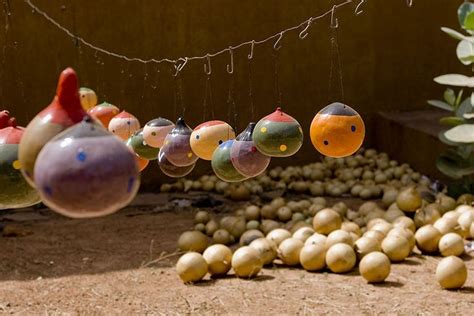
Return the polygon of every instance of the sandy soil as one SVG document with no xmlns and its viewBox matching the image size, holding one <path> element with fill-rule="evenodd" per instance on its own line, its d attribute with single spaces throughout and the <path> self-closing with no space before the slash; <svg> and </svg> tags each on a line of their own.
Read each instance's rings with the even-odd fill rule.
<svg viewBox="0 0 474 316">
<path fill-rule="evenodd" d="M 225 279 L 209 280 L 192 286 L 182 284 L 174 271 L 176 240 L 181 232 L 192 227 L 194 209 L 166 204 L 169 196 L 149 195 L 140 197 L 135 205 L 112 216 L 91 220 L 71 220 L 55 215 L 49 211 L 4 213 L 0 214 L 5 233 L 12 237 L 0 237 L 0 313 L 27 314 L 220 314 L 228 313 L 257 314 L 395 314 L 471 314 L 474 307 L 474 261 L 466 255 L 470 275 L 465 288 L 459 291 L 445 291 L 440 289 L 435 280 L 434 273 L 439 257 L 412 256 L 402 264 L 393 265 L 388 282 L 377 286 L 369 285 L 355 272 L 345 275 L 337 275 L 330 273 L 309 273 L 297 268 L 276 267 L 265 269 L 259 277 L 253 280 L 237 279 L 231 275 Z M 226 205 L 214 208 L 219 212 L 225 211 Z"/>
</svg>

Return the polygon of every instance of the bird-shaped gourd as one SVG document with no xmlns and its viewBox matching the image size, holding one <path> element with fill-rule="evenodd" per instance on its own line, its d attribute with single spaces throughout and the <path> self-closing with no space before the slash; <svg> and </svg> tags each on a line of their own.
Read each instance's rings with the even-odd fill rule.
<svg viewBox="0 0 474 316">
<path fill-rule="evenodd" d="M 42 201 L 35 189 L 30 186 L 22 175 L 20 169 L 21 165 L 18 159 L 18 147 L 24 132 L 24 128 L 16 126 L 16 119 L 10 118 L 7 110 L 0 112 L 0 209 L 9 209 L 29 207 Z"/>
<path fill-rule="evenodd" d="M 218 120 L 213 120 L 201 124 L 196 127 L 191 135 L 190 142 L 191 147 L 193 151 L 199 158 L 210 161 L 214 152 L 219 145 L 228 140 L 235 138 L 235 133 L 232 127 L 228 123 Z"/>
<path fill-rule="evenodd" d="M 34 178 L 33 176 L 35 163 L 38 155 L 46 143 L 54 137 L 69 127 L 77 123 L 82 121 L 86 113 L 82 107 L 80 102 L 78 90 L 78 79 L 75 71 L 71 68 L 67 68 L 60 75 L 56 93 L 52 103 L 36 116 L 27 126 L 19 146 L 19 160 L 22 172 L 30 185 L 34 186 Z"/>
<path fill-rule="evenodd" d="M 285 113 L 278 107 L 275 112 L 261 119 L 256 126 L 253 133 L 253 140 L 258 150 L 265 155 L 272 157 L 287 157 L 293 155 L 301 148 L 303 141 L 303 132 L 299 123 L 292 117 Z"/>
<path fill-rule="evenodd" d="M 74 218 L 88 218 L 108 215 L 126 206 L 135 196 L 139 188 L 140 178 L 138 167 L 134 155 L 124 143 L 107 131 L 90 117 L 86 117 L 84 121 L 62 132 L 45 145 L 38 157 L 34 172 L 36 184 L 44 203 L 53 210 L 63 215 Z"/>
<path fill-rule="evenodd" d="M 108 129 L 109 131 L 124 141 L 127 141 L 134 133 L 140 129 L 140 123 L 138 119 L 133 115 L 125 111 L 123 111 L 117 115 L 109 122 Z"/>
<path fill-rule="evenodd" d="M 252 139 L 252 135 L 256 124 L 252 122 L 247 127 L 242 133 L 238 135 L 232 146 L 230 155 L 232 163 L 238 172 L 247 177 L 256 177 L 265 171 L 269 164 L 271 159 L 270 157 L 265 155 L 258 151 Z"/>
<path fill-rule="evenodd" d="M 190 138 L 193 130 L 185 123 L 184 119 L 180 117 L 177 121 L 172 131 L 166 136 L 163 147 L 159 150 L 166 156 L 166 159 L 173 165 L 179 167 L 185 167 L 193 164 L 199 159 L 192 150 L 190 144 Z"/>
<path fill-rule="evenodd" d="M 87 111 L 96 106 L 98 101 L 97 95 L 96 95 L 95 91 L 89 88 L 83 87 L 79 88 L 79 92 L 81 104 L 85 111 Z"/>
<path fill-rule="evenodd" d="M 120 113 L 120 109 L 115 106 L 109 103 L 105 102 L 104 102 L 88 110 L 88 114 L 89 114 L 96 119 L 101 122 L 103 126 L 107 129 L 111 120 Z"/>
<path fill-rule="evenodd" d="M 236 169 L 232 163 L 231 158 L 231 149 L 236 140 L 228 140 L 219 146 L 214 152 L 211 163 L 212 168 L 217 177 L 224 181 L 229 182 L 239 182 L 248 178 L 242 174 Z"/>
<path fill-rule="evenodd" d="M 161 148 L 163 145 L 166 137 L 171 131 L 175 127 L 174 123 L 167 119 L 159 117 L 148 122 L 143 129 L 143 136 L 146 143 L 150 146 L 156 148 Z"/>
<path fill-rule="evenodd" d="M 158 159 L 159 148 L 155 148 L 148 145 L 144 139 L 143 134 L 143 129 L 141 129 L 137 131 L 128 139 L 127 144 L 127 146 L 131 148 L 139 157 L 149 160 L 154 160 Z"/>
<path fill-rule="evenodd" d="M 360 148 L 363 143 L 365 135 L 365 126 L 362 118 L 354 109 L 342 103 L 333 103 L 322 109 L 314 118 L 311 124 L 310 131 L 310 135 L 312 143 L 317 150 L 322 154 L 330 157 L 339 158 L 349 156 L 355 153 Z"/>
</svg>

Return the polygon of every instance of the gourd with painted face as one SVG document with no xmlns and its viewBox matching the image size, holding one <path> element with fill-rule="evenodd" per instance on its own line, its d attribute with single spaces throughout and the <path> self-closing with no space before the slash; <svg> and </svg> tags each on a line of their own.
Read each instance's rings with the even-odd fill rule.
<svg viewBox="0 0 474 316">
<path fill-rule="evenodd" d="M 25 130 L 19 146 L 19 159 L 21 166 L 22 173 L 30 184 L 34 187 L 34 179 L 33 175 L 36 160 L 38 155 L 47 142 L 70 126 L 82 121 L 86 113 L 82 107 L 80 102 L 78 90 L 78 79 L 75 72 L 72 68 L 68 68 L 61 73 L 57 88 L 56 95 L 51 104 L 36 116 L 28 125 Z"/>
<path fill-rule="evenodd" d="M 292 117 L 285 113 L 278 107 L 275 112 L 265 117 L 258 122 L 253 133 L 253 140 L 258 150 L 263 154 L 272 157 L 287 157 L 293 155 L 301 148 L 303 141 L 303 132 L 299 123 Z"/>
<path fill-rule="evenodd" d="M 163 147 L 159 150 L 166 156 L 166 159 L 173 165 L 179 167 L 184 167 L 192 165 L 199 159 L 192 150 L 190 144 L 190 138 L 193 130 L 185 123 L 184 119 L 180 117 L 177 121 L 175 126 L 170 133 L 166 136 Z"/>
<path fill-rule="evenodd" d="M 84 110 L 87 111 L 96 106 L 98 101 L 97 95 L 96 95 L 95 91 L 89 88 L 83 87 L 81 87 L 79 91 L 80 98 L 81 104 Z"/>
<path fill-rule="evenodd" d="M 315 148 L 322 154 L 330 157 L 339 158 L 349 156 L 355 153 L 361 146 L 364 140 L 365 134 L 365 126 L 362 118 L 353 108 L 341 103 L 333 103 L 321 110 L 313 119 L 310 129 L 310 134 L 311 140 Z"/>
<path fill-rule="evenodd" d="M 24 128 L 16 126 L 16 122 L 14 118 L 10 118 L 7 111 L 2 111 L 0 114 L 0 126 L 3 126 L 0 130 L 0 209 L 9 209 L 29 207 L 42 201 L 35 189 L 30 186 L 22 175 L 20 169 L 21 165 L 18 159 L 18 150 L 19 144 L 24 132 Z"/>
<path fill-rule="evenodd" d="M 158 159 L 158 155 L 160 149 L 149 146 L 144 139 L 143 134 L 143 129 L 141 129 L 136 132 L 129 138 L 127 142 L 127 146 L 133 150 L 139 157 L 149 160 L 154 160 Z"/>
<path fill-rule="evenodd" d="M 143 136 L 146 143 L 150 146 L 156 148 L 161 148 L 163 145 L 166 137 L 171 131 L 175 127 L 174 123 L 167 119 L 161 117 L 148 122 L 145 126 L 143 130 Z"/>
<path fill-rule="evenodd" d="M 233 165 L 238 172 L 247 177 L 256 177 L 266 170 L 270 162 L 271 158 L 258 151 L 252 139 L 252 135 L 256 124 L 251 122 L 242 133 L 238 135 L 232 146 L 230 156 Z"/>
<path fill-rule="evenodd" d="M 49 142 L 39 154 L 34 173 L 37 186 L 44 203 L 53 210 L 63 215 L 74 218 L 91 218 L 111 214 L 124 207 L 134 198 L 138 190 L 140 182 L 140 176 L 134 155 L 123 142 L 105 130 L 101 125 L 87 116 L 84 121 L 64 131 Z"/>
<path fill-rule="evenodd" d="M 123 140 L 123 141 L 127 141 L 132 135 L 140 129 L 140 123 L 138 119 L 133 115 L 125 111 L 123 111 L 114 117 L 110 122 L 108 126 L 108 130 L 119 138 Z"/>
<path fill-rule="evenodd" d="M 203 123 L 196 127 L 191 135 L 190 144 L 193 151 L 199 158 L 210 161 L 214 152 L 219 145 L 228 140 L 235 138 L 235 133 L 233 129 L 230 125 L 225 122 L 217 120 L 207 122 Z"/>
</svg>

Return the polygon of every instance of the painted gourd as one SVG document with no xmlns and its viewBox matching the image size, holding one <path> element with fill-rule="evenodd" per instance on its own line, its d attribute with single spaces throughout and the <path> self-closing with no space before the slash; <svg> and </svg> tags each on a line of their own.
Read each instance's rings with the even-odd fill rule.
<svg viewBox="0 0 474 316">
<path fill-rule="evenodd" d="M 312 143 L 317 150 L 322 154 L 326 156 L 337 158 L 349 156 L 355 153 L 360 148 L 363 143 L 365 135 L 365 126 L 362 118 L 353 108 L 341 103 L 333 103 L 320 111 L 313 119 L 310 129 L 310 135 Z"/>
<path fill-rule="evenodd" d="M 37 156 L 47 142 L 70 126 L 82 121 L 86 113 L 81 105 L 78 92 L 78 79 L 75 72 L 72 68 L 68 68 L 61 73 L 57 88 L 56 95 L 51 104 L 36 116 L 27 126 L 19 146 L 19 159 L 21 166 L 22 173 L 30 184 L 34 187 L 34 180 L 33 173 Z"/>
<path fill-rule="evenodd" d="M 167 119 L 161 117 L 148 122 L 145 126 L 143 130 L 143 135 L 144 139 L 149 146 L 156 148 L 161 148 L 163 145 L 166 137 L 171 131 L 175 127 L 174 123 Z"/>
<path fill-rule="evenodd" d="M 232 146 L 230 155 L 232 163 L 236 170 L 243 175 L 250 178 L 258 176 L 266 170 L 271 160 L 269 156 L 264 155 L 259 151 L 257 149 L 252 139 L 252 135 L 256 124 L 251 122 L 242 133 L 238 135 Z"/>
<path fill-rule="evenodd" d="M 178 178 L 183 177 L 191 173 L 195 167 L 195 163 L 188 166 L 182 167 L 180 167 L 176 166 L 169 162 L 164 153 L 160 151 L 158 158 L 158 164 L 160 169 L 163 173 L 169 177 L 174 178 Z"/>
<path fill-rule="evenodd" d="M 127 142 L 127 146 L 131 148 L 139 157 L 149 160 L 154 160 L 158 159 L 158 155 L 160 149 L 149 146 L 145 141 L 143 135 L 143 129 L 141 129 L 136 132 L 129 138 Z"/>
<path fill-rule="evenodd" d="M 212 158 L 211 164 L 213 170 L 217 177 L 224 181 L 229 182 L 239 182 L 248 178 L 243 175 L 236 169 L 232 163 L 231 158 L 231 149 L 235 141 L 236 140 L 228 140 L 219 146 L 215 151 Z"/>
<path fill-rule="evenodd" d="M 119 138 L 123 140 L 123 141 L 127 141 L 134 133 L 140 129 L 140 123 L 136 117 L 126 111 L 122 111 L 122 112 L 114 117 L 110 122 L 108 126 L 108 130 Z"/>
<path fill-rule="evenodd" d="M 84 110 L 87 111 L 96 106 L 98 101 L 97 95 L 96 95 L 95 91 L 89 88 L 83 87 L 79 88 L 79 92 L 81 104 Z"/>
<path fill-rule="evenodd" d="M 142 158 L 135 154 L 135 159 L 139 172 L 141 172 L 145 170 L 148 166 L 150 161 L 146 159 Z"/>
<path fill-rule="evenodd" d="M 258 150 L 263 154 L 272 157 L 287 157 L 293 155 L 301 148 L 303 141 L 303 133 L 300 124 L 292 117 L 283 112 L 279 107 L 275 112 L 265 117 L 258 122 L 253 133 L 253 140 Z"/>
<path fill-rule="evenodd" d="M 190 144 L 193 151 L 199 158 L 210 161 L 214 152 L 219 145 L 228 140 L 235 138 L 235 133 L 233 129 L 230 125 L 225 122 L 217 120 L 207 122 L 203 123 L 196 127 L 191 135 Z"/>
<path fill-rule="evenodd" d="M 22 175 L 20 169 L 21 165 L 18 159 L 18 147 L 24 132 L 23 127 L 17 127 L 14 119 L 8 117 L 8 112 L 4 111 L 0 113 L 0 126 L 4 126 L 0 131 L 0 209 L 6 209 L 23 208 L 38 204 L 41 200 L 35 189 L 30 186 Z M 5 116 L 8 119 L 4 120 Z"/>
<path fill-rule="evenodd" d="M 191 148 L 190 143 L 190 139 L 192 130 L 185 122 L 183 118 L 179 118 L 177 121 L 175 126 L 170 133 L 166 136 L 164 144 L 160 151 L 165 155 L 167 160 L 173 165 L 179 167 L 185 167 L 193 164 L 198 160 L 198 156 L 195 155 Z"/>
<path fill-rule="evenodd" d="M 108 128 L 110 121 L 116 116 L 120 113 L 120 109 L 115 106 L 109 103 L 105 102 L 104 102 L 88 110 L 88 114 L 90 115 L 102 123 L 102 125 L 106 128 Z"/>
<path fill-rule="evenodd" d="M 44 203 L 53 210 L 63 215 L 74 218 L 89 218 L 107 215 L 113 213 L 129 204 L 139 190 L 140 178 L 134 155 L 125 144 L 104 129 L 101 125 L 87 116 L 84 121 L 66 130 L 47 143 L 39 155 L 35 169 L 35 178 L 38 190 Z"/>
</svg>

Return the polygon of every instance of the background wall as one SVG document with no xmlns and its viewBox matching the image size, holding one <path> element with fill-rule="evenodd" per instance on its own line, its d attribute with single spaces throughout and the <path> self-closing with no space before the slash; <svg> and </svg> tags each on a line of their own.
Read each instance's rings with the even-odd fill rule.
<svg viewBox="0 0 474 316">
<path fill-rule="evenodd" d="M 295 33 L 284 37 L 278 61 L 279 78 L 284 110 L 299 120 L 306 131 L 315 113 L 331 101 L 342 99 L 361 113 L 366 121 L 368 130 L 367 145 L 373 144 L 375 137 L 375 112 L 385 110 L 406 110 L 427 108 L 426 99 L 440 97 L 443 89 L 431 81 L 434 76 L 449 72 L 469 72 L 455 58 L 456 42 L 440 31 L 441 25 L 458 28 L 456 10 L 463 0 L 415 0 L 413 8 L 407 8 L 405 0 L 369 0 L 360 16 L 353 15 L 355 6 L 349 5 L 338 11 L 339 24 L 338 37 L 344 95 L 339 84 L 339 70 L 335 68 L 332 89 L 329 83 L 331 61 L 337 65 L 337 56 L 330 45 L 329 17 L 314 23 L 306 40 L 300 40 Z M 260 39 L 329 9 L 337 1 L 291 0 L 97 0 L 32 0 L 35 4 L 73 31 L 96 45 L 125 55 L 153 58 L 189 56 L 216 50 L 251 39 Z M 174 101 L 175 84 L 171 75 L 172 67 L 125 62 L 81 46 L 34 12 L 22 0 L 4 0 L 0 28 L 0 104 L 11 111 L 23 125 L 52 100 L 59 71 L 70 65 L 78 71 L 82 86 L 92 87 L 98 94 L 101 102 L 105 100 L 133 113 L 143 122 L 159 116 L 175 119 L 184 109 Z M 275 91 L 274 59 L 270 45 L 257 46 L 252 64 L 254 99 L 254 117 L 249 108 L 247 47 L 235 52 L 235 94 L 237 110 L 236 130 L 242 130 L 250 120 L 256 120 L 274 110 L 277 98 Z M 201 62 L 191 62 L 183 70 L 183 99 L 186 106 L 185 116 L 190 127 L 212 118 L 233 122 L 227 102 L 230 78 L 224 69 L 229 60 L 228 54 L 212 59 L 212 82 L 213 102 L 204 112 L 203 105 L 206 79 Z M 307 137 L 303 149 L 292 159 L 281 159 L 274 162 L 278 164 L 299 163 L 315 160 L 318 156 Z M 149 168 L 145 177 L 149 180 L 162 179 L 156 168 Z M 201 162 L 199 168 L 201 173 L 209 168 L 209 164 Z"/>
</svg>

